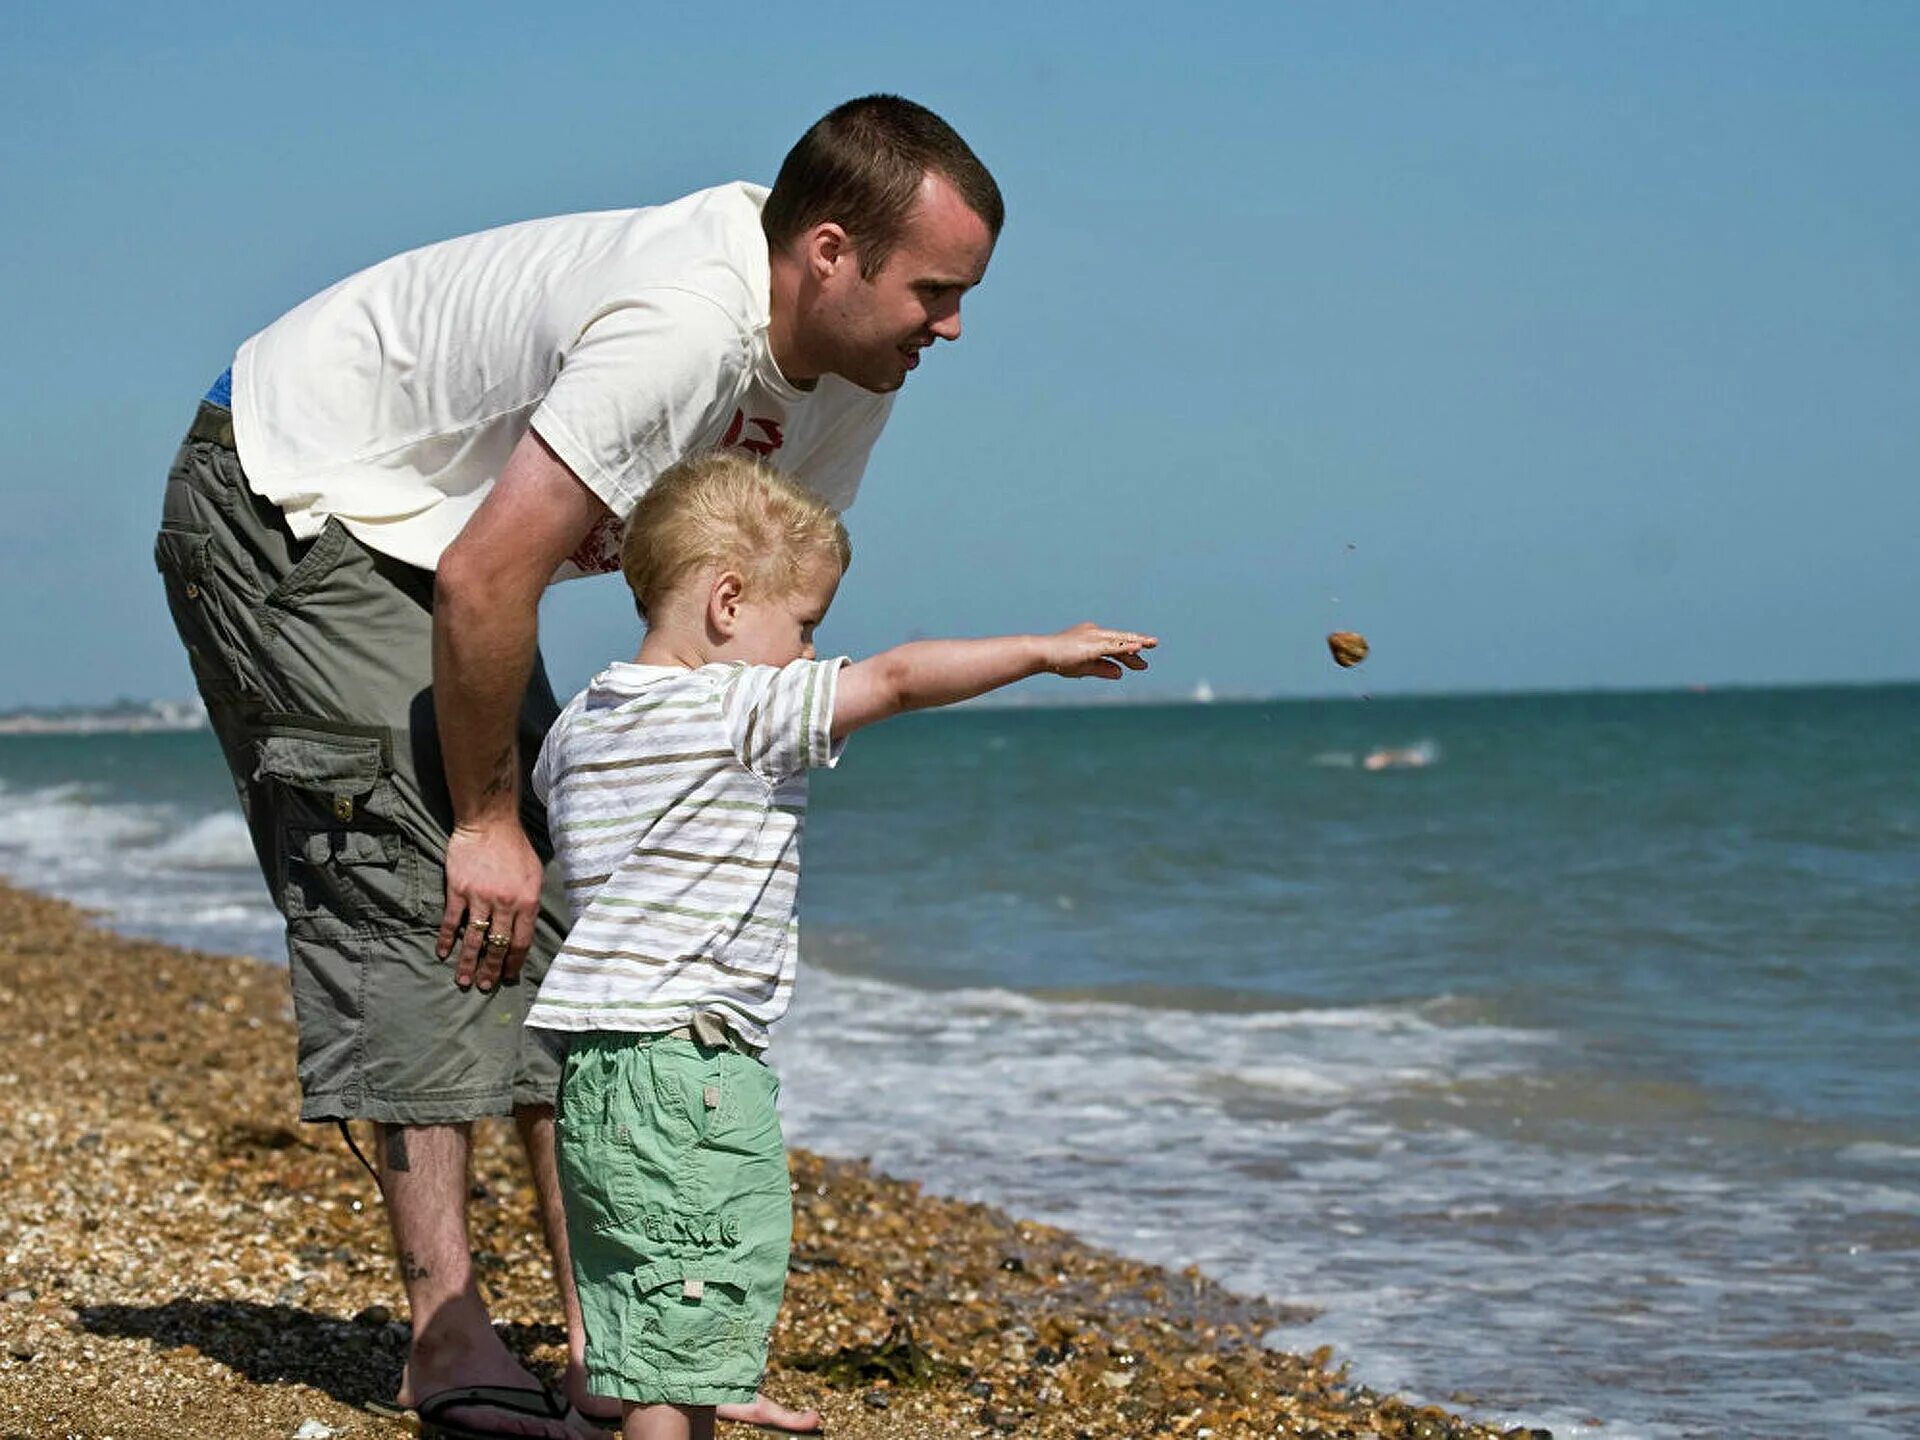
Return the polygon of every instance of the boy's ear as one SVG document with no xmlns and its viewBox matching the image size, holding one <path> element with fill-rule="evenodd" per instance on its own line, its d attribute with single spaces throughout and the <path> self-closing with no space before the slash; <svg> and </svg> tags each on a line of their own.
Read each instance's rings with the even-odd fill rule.
<svg viewBox="0 0 1920 1440">
<path fill-rule="evenodd" d="M 715 577 L 709 594 L 707 619 L 710 626 L 723 637 L 730 638 L 737 628 L 741 603 L 744 597 L 744 578 L 737 572 L 725 570 Z"/>
</svg>

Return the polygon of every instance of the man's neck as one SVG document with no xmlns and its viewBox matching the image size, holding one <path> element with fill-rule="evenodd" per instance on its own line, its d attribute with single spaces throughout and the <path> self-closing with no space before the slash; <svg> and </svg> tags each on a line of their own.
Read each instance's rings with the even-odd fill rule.
<svg viewBox="0 0 1920 1440">
<path fill-rule="evenodd" d="M 803 276 L 800 266 L 789 256 L 769 246 L 770 286 L 768 344 L 775 364 L 789 383 L 802 390 L 810 390 L 817 384 L 821 371 L 802 351 L 797 334 Z"/>
</svg>

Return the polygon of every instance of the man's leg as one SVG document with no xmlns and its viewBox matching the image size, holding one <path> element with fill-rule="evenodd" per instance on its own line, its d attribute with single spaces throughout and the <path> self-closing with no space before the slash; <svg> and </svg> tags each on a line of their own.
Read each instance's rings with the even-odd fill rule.
<svg viewBox="0 0 1920 1440">
<path fill-rule="evenodd" d="M 489 1385 L 536 1389 L 540 1383 L 516 1359 L 494 1331 L 475 1280 L 466 1217 L 470 1132 L 466 1125 L 404 1127 L 379 1126 L 379 1176 L 412 1320 L 412 1345 L 397 1399 L 409 1407 L 456 1386 Z M 454 1407 L 436 1417 L 510 1434 L 564 1438 L 572 1434 L 564 1424 L 479 1405 Z"/>
<path fill-rule="evenodd" d="M 170 472 L 155 555 L 173 616 L 240 796 L 267 883 L 289 923 L 289 973 L 299 1027 L 303 1120 L 385 1116 L 458 1121 L 505 1106 L 482 1092 L 509 1079 L 513 1058 L 489 996 L 461 996 L 432 954 L 439 900 L 416 875 L 432 875 L 445 822 L 432 812 L 417 778 L 409 717 L 431 676 L 431 576 L 374 557 L 335 524 L 313 542 L 296 541 L 274 507 L 254 496 L 233 447 L 226 409 L 203 404 Z M 380 1179 L 416 1330 L 400 1397 L 408 1404 L 454 1387 L 487 1384 L 538 1386 L 495 1336 L 475 1283 L 466 1226 L 468 1135 L 464 1123 L 382 1126 Z M 460 1417 L 510 1433 L 563 1436 L 565 1426 L 488 1407 L 468 1407 Z M 448 1095 L 473 1091 L 472 1104 L 448 1104 Z"/>
<path fill-rule="evenodd" d="M 621 1419 L 620 1402 L 591 1394 L 585 1381 L 585 1331 L 573 1275 L 554 1150 L 554 1109 L 550 1106 L 520 1106 L 514 1115 L 534 1181 L 540 1218 L 548 1242 L 566 1323 L 569 1355 L 566 1372 L 565 1398 L 587 1417 L 610 1422 Z M 752 1402 L 717 1406 L 718 1419 L 796 1434 L 814 1434 L 822 1428 L 818 1411 L 791 1409 L 757 1393 Z"/>
</svg>

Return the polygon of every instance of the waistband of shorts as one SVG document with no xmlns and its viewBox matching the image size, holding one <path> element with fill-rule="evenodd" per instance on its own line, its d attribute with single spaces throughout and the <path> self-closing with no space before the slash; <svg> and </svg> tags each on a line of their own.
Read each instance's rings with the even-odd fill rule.
<svg viewBox="0 0 1920 1440">
<path fill-rule="evenodd" d="M 730 1028 L 703 1015 L 697 1018 L 695 1023 L 651 1035 L 649 1039 L 676 1039 L 687 1040 L 709 1049 L 728 1049 L 752 1059 L 760 1059 L 763 1049 L 750 1045 Z"/>
<path fill-rule="evenodd" d="M 587 1029 L 565 1032 L 569 1048 L 582 1053 L 589 1049 L 617 1052 L 632 1049 L 644 1049 L 663 1041 L 684 1041 L 704 1051 L 725 1051 L 765 1064 L 765 1048 L 752 1046 L 727 1027 L 703 1032 L 690 1024 L 666 1030 L 647 1031 Z"/>
<path fill-rule="evenodd" d="M 236 450 L 231 411 L 208 400 L 202 400 L 188 431 L 188 440 L 206 442 L 230 451 Z"/>
</svg>

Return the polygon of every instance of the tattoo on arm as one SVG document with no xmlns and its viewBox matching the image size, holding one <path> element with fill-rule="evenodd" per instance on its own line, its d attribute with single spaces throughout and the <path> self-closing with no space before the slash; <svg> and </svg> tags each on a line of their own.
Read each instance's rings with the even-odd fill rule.
<svg viewBox="0 0 1920 1440">
<path fill-rule="evenodd" d="M 400 1267 L 403 1280 L 409 1282 L 431 1277 L 431 1269 L 418 1261 L 413 1251 L 407 1250 L 402 1252 L 400 1259 Z"/>
<path fill-rule="evenodd" d="M 387 1169 L 394 1172 L 409 1172 L 410 1164 L 405 1129 L 396 1125 L 381 1126 L 384 1162 Z"/>
<path fill-rule="evenodd" d="M 516 753 L 514 744 L 510 743 L 500 753 L 493 764 L 492 771 L 483 791 L 483 795 L 490 797 L 516 789 L 517 779 Z"/>
</svg>

